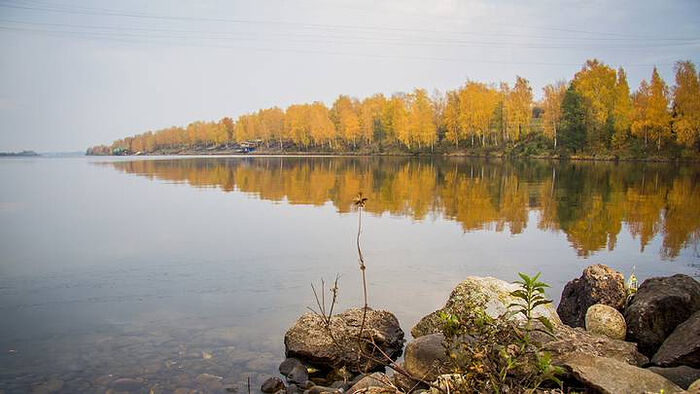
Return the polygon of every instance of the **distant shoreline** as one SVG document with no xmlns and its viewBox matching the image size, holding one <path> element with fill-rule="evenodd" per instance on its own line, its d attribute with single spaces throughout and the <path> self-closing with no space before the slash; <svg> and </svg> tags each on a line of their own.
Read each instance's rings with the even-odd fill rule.
<svg viewBox="0 0 700 394">
<path fill-rule="evenodd" d="M 33 151 L 22 151 L 20 152 L 0 152 L 0 157 L 36 157 L 40 156 L 39 154 Z"/>
<path fill-rule="evenodd" d="M 520 154 L 510 155 L 500 152 L 479 153 L 465 152 L 418 152 L 414 153 L 408 152 L 351 152 L 295 151 L 258 150 L 247 153 L 238 152 L 234 149 L 209 150 L 205 149 L 190 149 L 178 151 L 160 151 L 148 153 L 113 155 L 85 154 L 86 156 L 107 157 L 137 157 L 188 156 L 208 156 L 212 157 L 223 156 L 251 157 L 262 156 L 316 157 L 457 157 L 491 159 L 525 159 L 569 161 L 616 162 L 642 162 L 675 163 L 700 163 L 700 158 L 679 158 L 655 157 L 637 158 L 633 157 L 597 156 L 582 154 L 566 156 L 554 155 L 524 155 Z"/>
</svg>

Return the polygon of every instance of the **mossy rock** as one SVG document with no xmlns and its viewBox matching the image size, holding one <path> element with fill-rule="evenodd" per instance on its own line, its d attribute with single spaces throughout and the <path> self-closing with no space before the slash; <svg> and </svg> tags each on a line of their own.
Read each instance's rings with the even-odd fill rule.
<svg viewBox="0 0 700 394">
<path fill-rule="evenodd" d="M 441 332 L 442 322 L 439 316 L 442 312 L 459 315 L 466 311 L 472 311 L 479 309 L 489 316 L 495 319 L 500 317 L 508 312 L 508 304 L 523 302 L 509 294 L 514 291 L 520 289 L 519 285 L 511 283 L 492 277 L 484 277 L 470 276 L 456 286 L 450 295 L 444 307 L 424 317 L 412 328 L 411 333 L 414 338 L 429 334 Z M 545 316 L 554 324 L 562 324 L 552 303 L 536 307 L 533 312 L 533 317 Z M 512 316 L 513 319 L 524 320 L 524 316 L 518 314 Z"/>
</svg>

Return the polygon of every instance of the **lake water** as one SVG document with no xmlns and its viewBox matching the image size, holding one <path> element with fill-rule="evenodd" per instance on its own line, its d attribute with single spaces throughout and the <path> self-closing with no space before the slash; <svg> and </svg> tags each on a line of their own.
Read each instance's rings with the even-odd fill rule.
<svg viewBox="0 0 700 394">
<path fill-rule="evenodd" d="M 103 392 L 111 387 L 169 392 L 177 388 L 210 389 L 230 388 L 242 391 L 249 376 L 254 391 L 283 358 L 283 334 L 296 318 L 315 303 L 310 284 L 340 276 L 340 304 L 337 310 L 361 305 L 361 284 L 354 245 L 358 219 L 351 202 L 359 190 L 369 198 L 363 218 L 363 250 L 367 264 L 371 307 L 394 311 L 406 333 L 424 315 L 442 306 L 451 289 L 468 274 L 515 280 L 518 271 L 537 273 L 552 286 L 549 295 L 557 301 L 565 283 L 591 264 L 604 263 L 629 275 L 633 268 L 639 278 L 676 273 L 700 275 L 700 167 L 668 164 L 519 161 L 486 161 L 467 159 L 256 157 L 196 158 L 72 158 L 0 159 L 0 393 L 55 389 L 62 392 Z M 216 383 L 203 372 L 224 378 Z"/>
</svg>

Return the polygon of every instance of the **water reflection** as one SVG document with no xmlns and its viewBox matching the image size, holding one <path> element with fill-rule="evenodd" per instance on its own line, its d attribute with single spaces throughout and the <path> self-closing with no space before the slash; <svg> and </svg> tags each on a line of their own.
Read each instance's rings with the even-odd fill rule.
<svg viewBox="0 0 700 394">
<path fill-rule="evenodd" d="M 487 230 L 519 234 L 527 227 L 530 210 L 538 211 L 538 229 L 563 232 L 580 257 L 605 249 L 613 250 L 624 224 L 643 250 L 656 235 L 662 236 L 661 258 L 674 259 L 684 247 L 697 246 L 700 236 L 700 167 L 645 163 L 597 163 L 587 162 L 553 163 L 542 161 L 484 161 L 465 159 L 270 157 L 204 158 L 120 161 L 104 163 L 124 172 L 172 182 L 185 182 L 195 187 L 218 187 L 225 192 L 240 191 L 265 200 L 286 201 L 292 204 L 322 205 L 331 202 L 341 214 L 350 211 L 353 198 L 360 189 L 369 199 L 366 210 L 372 213 L 408 216 L 419 221 L 432 214 L 438 214 L 460 223 L 464 231 Z"/>
</svg>

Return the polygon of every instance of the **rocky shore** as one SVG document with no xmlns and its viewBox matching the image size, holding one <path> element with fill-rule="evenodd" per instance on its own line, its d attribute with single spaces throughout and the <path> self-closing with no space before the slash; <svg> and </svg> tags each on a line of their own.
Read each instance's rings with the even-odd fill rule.
<svg viewBox="0 0 700 394">
<path fill-rule="evenodd" d="M 553 393 L 584 392 L 615 393 L 700 393 L 700 282 L 682 274 L 647 279 L 636 289 L 626 286 L 623 274 L 603 265 L 591 265 L 564 287 L 558 308 L 547 302 L 536 303 L 523 314 L 510 313 L 513 306 L 526 306 L 518 296 L 519 285 L 488 277 L 468 277 L 453 290 L 444 306 L 420 320 L 411 330 L 412 338 L 404 347 L 404 332 L 395 316 L 387 311 L 367 310 L 364 325 L 362 309 L 351 309 L 326 319 L 316 313 L 305 313 L 287 332 L 284 339 L 287 358 L 279 366 L 280 375 L 268 378 L 259 389 L 265 393 L 446 393 L 473 392 L 463 387 L 474 387 L 469 380 L 484 376 L 491 356 L 474 351 L 482 348 L 495 350 L 510 363 L 497 381 L 510 383 L 499 388 L 497 383 L 481 383 L 491 391 Z M 536 360 L 536 369 L 526 369 L 527 363 L 516 361 L 524 355 Z M 515 335 L 481 338 L 485 333 L 510 331 Z M 482 330 L 460 331 L 458 324 L 471 325 Z M 513 385 L 513 382 L 536 382 L 535 387 Z M 508 327 L 505 331 L 492 331 L 491 326 Z M 465 364 L 460 352 L 471 356 Z M 403 354 L 402 363 L 395 361 Z"/>
</svg>

